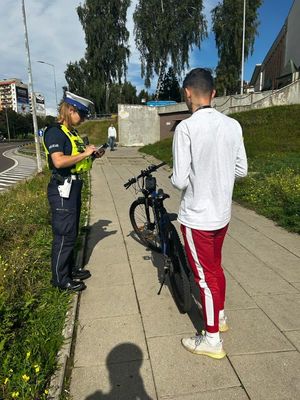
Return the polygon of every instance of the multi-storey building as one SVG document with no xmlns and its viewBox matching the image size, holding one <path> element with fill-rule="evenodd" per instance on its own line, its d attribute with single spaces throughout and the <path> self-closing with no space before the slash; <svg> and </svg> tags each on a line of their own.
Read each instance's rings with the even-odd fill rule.
<svg viewBox="0 0 300 400">
<path fill-rule="evenodd" d="M 6 108 L 11 109 L 18 113 L 23 114 L 32 113 L 32 105 L 31 96 L 28 92 L 28 86 L 18 79 L 8 79 L 6 80 L 0 80 L 0 111 Z M 45 101 L 44 96 L 40 93 L 35 93 L 36 113 L 39 116 L 46 116 Z"/>
<path fill-rule="evenodd" d="M 28 86 L 22 82 L 18 79 L 13 78 L 13 79 L 0 80 L 0 110 L 7 108 L 11 108 L 18 113 L 25 114 L 30 112 L 28 90 Z"/>
</svg>

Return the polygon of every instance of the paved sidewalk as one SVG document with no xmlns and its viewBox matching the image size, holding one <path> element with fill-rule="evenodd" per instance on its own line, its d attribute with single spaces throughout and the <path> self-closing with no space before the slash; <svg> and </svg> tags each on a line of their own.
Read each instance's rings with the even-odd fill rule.
<svg viewBox="0 0 300 400">
<path fill-rule="evenodd" d="M 298 400 L 300 396 L 300 237 L 286 232 L 268 220 L 237 205 L 233 206 L 233 217 L 224 247 L 224 264 L 228 287 L 226 308 L 231 330 L 223 334 L 224 347 L 229 356 L 222 360 L 214 360 L 207 357 L 194 355 L 184 350 L 180 342 L 181 337 L 193 334 L 200 323 L 194 306 L 188 316 L 178 312 L 167 286 L 163 288 L 161 295 L 157 295 L 162 263 L 160 256 L 146 249 L 133 238 L 128 213 L 129 206 L 135 197 L 135 191 L 123 189 L 123 183 L 149 164 L 149 160 L 132 148 L 118 148 L 95 163 L 92 173 L 92 187 L 90 232 L 87 243 L 86 266 L 93 274 L 87 282 L 87 289 L 80 296 L 76 343 L 70 390 L 73 400 L 142 400 L 146 399 L 191 400 Z M 178 212 L 179 192 L 171 186 L 168 178 L 169 170 L 161 168 L 156 174 L 159 185 L 172 197 L 165 202 L 169 212 Z"/>
</svg>

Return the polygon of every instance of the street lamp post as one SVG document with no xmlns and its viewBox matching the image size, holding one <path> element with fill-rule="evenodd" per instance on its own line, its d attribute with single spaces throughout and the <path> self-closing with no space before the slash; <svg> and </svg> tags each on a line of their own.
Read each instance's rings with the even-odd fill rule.
<svg viewBox="0 0 300 400">
<path fill-rule="evenodd" d="M 240 93 L 243 94 L 244 73 L 244 58 L 245 40 L 245 28 L 246 10 L 246 0 L 244 0 L 243 9 L 243 24 L 242 41 L 242 55 L 241 72 L 241 89 Z"/>
<path fill-rule="evenodd" d="M 39 140 L 38 133 L 38 128 L 36 110 L 36 105 L 35 96 L 33 88 L 32 76 L 31 67 L 31 63 L 29 45 L 27 28 L 26 17 L 25 5 L 24 0 L 22 0 L 22 10 L 24 27 L 25 39 L 25 46 L 27 55 L 28 69 L 29 89 L 31 94 L 32 104 L 32 112 L 34 132 L 35 146 L 36 151 L 37 167 L 38 172 L 42 172 L 42 168 L 41 155 Z"/>
<path fill-rule="evenodd" d="M 43 61 L 40 61 L 42 60 L 36 62 L 44 64 L 51 66 L 53 68 L 54 80 L 55 93 L 56 101 L 56 108 L 58 108 L 58 103 L 57 92 L 56 79 L 55 68 L 54 64 L 53 64 Z"/>
</svg>

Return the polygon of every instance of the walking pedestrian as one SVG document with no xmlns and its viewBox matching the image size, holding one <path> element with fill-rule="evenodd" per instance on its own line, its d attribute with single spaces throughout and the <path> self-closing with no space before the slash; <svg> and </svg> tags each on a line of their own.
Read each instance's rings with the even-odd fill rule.
<svg viewBox="0 0 300 400">
<path fill-rule="evenodd" d="M 117 135 L 116 129 L 115 128 L 113 124 L 112 122 L 108 129 L 108 140 L 109 146 L 111 151 L 114 151 L 115 143 Z"/>
<path fill-rule="evenodd" d="M 91 101 L 67 91 L 65 97 L 60 107 L 57 123 L 47 127 L 44 133 L 43 142 L 48 165 L 52 173 L 47 192 L 49 204 L 51 209 L 53 237 L 51 262 L 52 270 L 52 285 L 64 290 L 80 291 L 87 288 L 83 281 L 91 276 L 90 271 L 75 267 L 74 250 L 78 234 L 80 214 L 81 210 L 82 173 L 91 170 L 93 158 L 102 156 L 106 152 L 102 149 L 97 151 L 95 145 L 85 145 L 75 128 L 80 125 L 88 115 Z"/>
<path fill-rule="evenodd" d="M 181 339 L 183 346 L 189 351 L 196 354 L 205 355 L 218 359 L 226 356 L 219 333 L 228 330 L 227 318 L 224 311 L 226 284 L 225 276 L 221 263 L 221 255 L 223 243 L 231 216 L 232 195 L 235 178 L 247 176 L 247 160 L 244 146 L 241 126 L 237 121 L 219 112 L 211 107 L 211 102 L 215 94 L 213 77 L 207 69 L 197 68 L 189 72 L 183 81 L 183 87 L 186 103 L 192 115 L 177 126 L 173 141 L 173 169 L 172 182 L 174 186 L 183 191 L 178 217 L 180 223 L 187 255 L 201 299 L 204 327 L 202 334 L 197 333 L 194 337 Z"/>
</svg>

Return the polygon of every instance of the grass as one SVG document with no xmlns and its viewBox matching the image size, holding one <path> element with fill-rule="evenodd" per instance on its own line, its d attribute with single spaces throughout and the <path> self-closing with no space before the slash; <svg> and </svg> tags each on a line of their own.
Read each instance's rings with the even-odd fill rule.
<svg viewBox="0 0 300 400">
<path fill-rule="evenodd" d="M 0 195 L 0 206 L 1 210 L 0 219 L 0 399 L 8 400 L 13 398 L 28 399 L 43 399 L 47 397 L 47 389 L 50 378 L 56 369 L 57 354 L 63 342 L 62 331 L 64 324 L 66 312 L 69 307 L 71 295 L 54 288 L 50 285 L 51 274 L 50 269 L 50 258 L 52 238 L 49 210 L 46 194 L 46 190 L 49 179 L 49 172 L 43 172 L 31 180 L 17 185 L 7 192 Z M 89 195 L 84 191 L 84 199 Z"/>
<path fill-rule="evenodd" d="M 88 137 L 91 144 L 98 145 L 102 144 L 107 142 L 107 136 L 108 128 L 112 121 L 117 131 L 117 118 L 115 117 L 110 118 L 112 119 L 106 120 L 95 120 L 87 121 L 78 127 L 79 134 L 83 137 L 86 136 Z"/>
<path fill-rule="evenodd" d="M 300 234 L 300 105 L 274 107 L 235 114 L 230 116 L 240 121 L 243 129 L 245 145 L 249 164 L 249 172 L 248 177 L 236 183 L 234 193 L 234 200 L 273 220 L 283 227 L 293 232 Z M 142 148 L 141 151 L 154 156 L 159 159 L 172 164 L 172 139 L 167 139 Z"/>
</svg>

